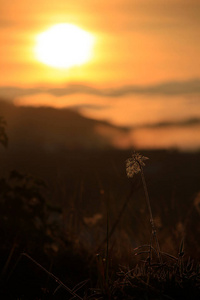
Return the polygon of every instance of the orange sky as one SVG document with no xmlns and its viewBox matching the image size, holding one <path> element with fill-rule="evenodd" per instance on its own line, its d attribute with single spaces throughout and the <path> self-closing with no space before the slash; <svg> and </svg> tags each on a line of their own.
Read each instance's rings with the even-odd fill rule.
<svg viewBox="0 0 200 300">
<path fill-rule="evenodd" d="M 1 85 L 16 85 L 61 84 L 67 81 L 79 81 L 105 85 L 130 84 L 144 84 L 172 80 L 182 80 L 200 77 L 200 56 L 200 42 L 199 38 L 200 20 L 199 16 L 200 6 L 200 1 L 171 0 L 167 1 L 161 0 L 144 0 L 90 1 L 72 0 L 74 1 L 54 0 L 49 2 L 41 0 L 32 1 L 28 0 L 24 1 L 9 0 L 1 2 L 1 31 L 0 35 L 1 49 L 0 63 L 1 69 Z M 92 33 L 96 39 L 93 58 L 90 62 L 82 66 L 62 71 L 42 65 L 34 58 L 33 51 L 36 35 L 54 24 L 63 22 L 71 22 Z"/>
<path fill-rule="evenodd" d="M 182 121 L 194 118 L 200 118 L 199 102 L 200 86 L 200 15 L 200 0 L 121 0 L 110 1 L 74 0 L 53 0 L 49 1 L 39 0 L 32 1 L 2 0 L 1 4 L 0 17 L 0 42 L 1 46 L 0 65 L 0 97 L 14 98 L 16 104 L 35 105 L 50 105 L 58 107 L 68 107 L 79 106 L 79 111 L 85 115 L 94 118 L 107 120 L 117 125 L 130 126 L 141 124 L 155 124 L 163 121 L 167 122 Z M 62 70 L 50 67 L 38 62 L 33 52 L 37 35 L 55 24 L 64 22 L 74 24 L 91 33 L 95 38 L 95 43 L 91 60 L 80 66 Z M 123 92 L 118 95 L 119 89 L 130 87 L 134 89 L 127 94 Z M 47 88 L 60 88 L 63 94 L 59 96 Z M 82 93 L 82 89 L 76 88 L 80 84 L 87 89 Z M 97 91 L 88 92 L 87 87 L 97 89 Z M 115 90 L 113 94 L 108 96 L 106 92 Z M 75 84 L 75 92 L 71 90 L 71 85 Z M 136 91 L 138 87 L 142 87 L 140 91 Z M 16 87 L 22 89 L 16 91 Z M 164 88 L 159 86 L 163 84 Z"/>
</svg>

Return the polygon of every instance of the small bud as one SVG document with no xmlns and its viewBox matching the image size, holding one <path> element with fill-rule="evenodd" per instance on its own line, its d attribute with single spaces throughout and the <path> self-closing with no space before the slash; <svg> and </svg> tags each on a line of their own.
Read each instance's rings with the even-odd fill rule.
<svg viewBox="0 0 200 300">
<path fill-rule="evenodd" d="M 142 167 L 146 164 L 143 162 L 149 158 L 145 157 L 138 153 L 134 152 L 132 155 L 132 157 L 127 159 L 126 162 L 126 169 L 127 177 L 131 178 L 135 174 L 139 173 L 140 172 Z"/>
</svg>

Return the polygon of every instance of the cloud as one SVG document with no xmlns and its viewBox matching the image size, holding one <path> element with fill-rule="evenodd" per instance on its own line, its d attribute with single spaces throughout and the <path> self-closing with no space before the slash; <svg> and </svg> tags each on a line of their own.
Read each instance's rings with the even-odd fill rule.
<svg viewBox="0 0 200 300">
<path fill-rule="evenodd" d="M 200 125 L 200 118 L 191 118 L 182 120 L 176 121 L 169 122 L 171 121 L 159 122 L 151 124 L 143 124 L 139 126 L 134 127 L 137 128 L 159 128 L 176 127 L 190 127 L 198 125 Z"/>
<path fill-rule="evenodd" d="M 196 94 L 200 94 L 200 79 L 194 79 L 186 81 L 176 81 L 166 82 L 154 85 L 142 86 L 133 85 L 111 88 L 98 88 L 83 84 L 69 84 L 65 87 L 51 88 L 23 88 L 11 86 L 5 87 L 0 87 L 0 96 L 10 98 L 16 98 L 25 96 L 30 95 L 34 95 L 44 93 L 59 97 L 75 94 L 80 94 L 93 95 L 103 97 L 117 98 L 129 95 L 162 95 L 169 96 L 173 95 Z"/>
<path fill-rule="evenodd" d="M 174 126 L 172 125 L 164 127 L 145 128 L 134 128 L 131 130 L 126 132 L 124 131 L 120 131 L 115 128 L 109 128 L 104 125 L 100 125 L 96 127 L 97 134 L 103 136 L 107 140 L 115 147 L 122 149 L 129 149 L 130 147 L 136 149 L 170 149 L 168 148 L 178 149 L 184 151 L 195 151 L 200 149 L 200 139 L 199 135 L 200 127 L 200 119 L 198 124 L 194 124 L 188 127 L 177 126 L 179 125 Z"/>
<path fill-rule="evenodd" d="M 173 148 L 186 151 L 193 151 L 200 150 L 200 139 L 199 135 L 200 129 L 200 124 L 196 124 L 196 125 L 184 128 L 182 127 L 176 127 L 150 128 L 137 129 L 132 131 L 129 136 L 131 140 L 132 144 L 134 144 L 136 148 L 160 149 Z"/>
</svg>

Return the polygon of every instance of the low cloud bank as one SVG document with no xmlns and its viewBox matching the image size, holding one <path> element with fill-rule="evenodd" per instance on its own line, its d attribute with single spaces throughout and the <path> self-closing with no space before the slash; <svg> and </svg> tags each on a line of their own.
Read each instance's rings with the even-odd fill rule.
<svg viewBox="0 0 200 300">
<path fill-rule="evenodd" d="M 139 86 L 133 85 L 111 88 L 98 88 L 83 84 L 77 83 L 68 84 L 64 87 L 44 88 L 46 87 L 27 88 L 23 88 L 11 86 L 5 87 L 0 87 L 0 96 L 2 97 L 15 98 L 30 95 L 34 95 L 42 93 L 45 93 L 59 97 L 62 96 L 75 94 L 79 94 L 94 95 L 104 97 L 109 97 L 113 98 L 126 96 L 129 95 L 141 94 L 142 95 L 150 94 L 155 95 L 172 95 L 195 94 L 200 94 L 200 79 L 192 79 L 187 81 L 176 81 L 166 82 L 154 85 L 143 86 Z"/>
</svg>

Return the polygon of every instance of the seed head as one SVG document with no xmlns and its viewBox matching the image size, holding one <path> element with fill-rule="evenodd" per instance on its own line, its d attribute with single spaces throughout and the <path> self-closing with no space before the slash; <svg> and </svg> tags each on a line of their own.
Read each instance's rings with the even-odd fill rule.
<svg viewBox="0 0 200 300">
<path fill-rule="evenodd" d="M 139 153 L 134 152 L 132 155 L 132 157 L 127 159 L 126 162 L 126 169 L 127 177 L 131 178 L 135 174 L 139 173 L 140 172 L 142 167 L 146 164 L 143 162 L 149 158 L 143 156 Z"/>
</svg>

